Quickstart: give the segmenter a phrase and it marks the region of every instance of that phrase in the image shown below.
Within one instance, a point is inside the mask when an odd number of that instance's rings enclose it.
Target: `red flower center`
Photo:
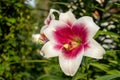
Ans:
[[[81,24],[75,24],[77,25],[67,26],[59,27],[59,25],[55,31],[54,30],[54,35],[56,42],[57,40],[57,45],[55,47],[56,49],[60,49],[64,55],[65,57],[70,58],[74,58],[81,52],[84,47],[85,50],[88,46],[87,40],[88,36],[88,33],[86,28],[85,25]]]

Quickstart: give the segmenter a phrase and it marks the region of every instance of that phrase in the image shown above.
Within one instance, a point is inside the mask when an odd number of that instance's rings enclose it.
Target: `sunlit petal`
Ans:
[[[59,57],[59,60],[60,66],[62,70],[66,75],[70,76],[74,76],[78,69],[81,63],[84,52],[84,49],[82,49],[80,53],[74,58],[70,58],[72,59],[66,58],[62,53]]]
[[[105,54],[105,51],[102,46],[93,39],[90,41],[89,48],[85,51],[84,56],[86,56],[98,59],[102,59],[103,58],[103,54]]]

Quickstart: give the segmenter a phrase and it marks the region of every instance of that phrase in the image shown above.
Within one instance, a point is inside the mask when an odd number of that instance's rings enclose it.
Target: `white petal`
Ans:
[[[44,45],[41,50],[40,54],[46,58],[54,57],[59,55],[61,53],[56,49],[54,48],[54,44],[51,42],[49,41],[45,44]]]
[[[82,49],[80,53],[81,54],[76,55],[78,56],[72,59],[70,59],[66,58],[62,55],[59,56],[59,60],[60,66],[62,70],[66,75],[70,76],[74,76],[78,69],[81,63],[84,52],[84,49]]]
[[[32,34],[32,38],[33,38],[36,43],[40,37],[40,34]]]
[[[68,22],[73,23],[76,19],[73,13],[69,10],[68,12],[64,13],[60,13],[59,20],[65,22],[65,23]]]
[[[40,33],[43,34],[44,30],[49,26],[47,25],[43,26],[40,30]]]
[[[90,41],[90,47],[85,51],[84,56],[86,56],[98,59],[102,59],[103,58],[103,54],[105,54],[105,51],[102,46],[93,39]]]
[[[54,42],[55,41],[54,37],[53,32],[56,31],[56,28],[60,27],[58,28],[63,27],[68,26],[68,25],[60,21],[54,20],[52,20],[49,26],[49,27],[44,30],[44,33],[48,39]]]
[[[85,16],[80,18],[76,21],[75,22],[73,25],[80,24],[84,24],[88,31],[88,37],[91,38],[92,38],[99,29],[99,28],[94,22],[92,18],[88,16]]]

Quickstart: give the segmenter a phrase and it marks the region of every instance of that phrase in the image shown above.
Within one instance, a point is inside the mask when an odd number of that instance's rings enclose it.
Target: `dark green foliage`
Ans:
[[[28,6],[23,3],[26,1],[22,0],[1,0],[0,3],[0,78],[3,80],[21,80],[34,79],[35,77],[36,76],[32,76],[32,71],[36,71],[33,69],[38,69],[34,66],[37,64],[25,62],[28,60],[32,60],[37,59],[38,54],[36,54],[36,50],[37,50],[39,46],[37,44],[33,43],[31,36],[32,36],[34,29],[34,28],[30,13],[31,12],[30,8],[26,7]],[[38,66],[40,67],[39,64]],[[37,74],[36,72],[35,74]]]

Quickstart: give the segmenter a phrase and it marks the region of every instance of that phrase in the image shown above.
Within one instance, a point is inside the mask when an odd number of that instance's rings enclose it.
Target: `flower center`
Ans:
[[[75,39],[77,40],[73,40],[68,43],[64,44],[63,47],[64,50],[69,50],[69,51],[74,49],[79,46],[80,46],[81,42],[81,39]]]

